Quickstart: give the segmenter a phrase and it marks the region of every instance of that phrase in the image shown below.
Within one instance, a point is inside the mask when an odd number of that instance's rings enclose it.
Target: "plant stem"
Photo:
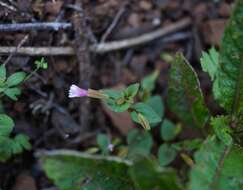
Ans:
[[[24,82],[25,82],[35,74],[39,69],[39,67],[36,67],[34,71],[33,71],[25,78]]]

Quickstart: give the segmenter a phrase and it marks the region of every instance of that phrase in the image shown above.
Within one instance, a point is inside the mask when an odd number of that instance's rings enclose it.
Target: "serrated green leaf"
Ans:
[[[166,119],[165,119],[161,125],[160,131],[162,139],[165,141],[169,141],[174,139],[180,132],[181,131],[181,127],[180,125],[176,125],[172,123],[172,122]]]
[[[219,58],[219,64],[213,85],[213,90],[214,96],[221,106],[231,113],[237,113],[243,109],[243,48],[243,1],[239,0],[235,3],[235,8],[232,14],[229,22],[225,30],[222,41]]]
[[[205,52],[202,53],[202,57],[200,59],[201,65],[204,72],[208,72],[208,73],[210,76],[211,80],[214,80],[218,71],[219,67],[219,54],[214,47],[209,50],[209,53]]]
[[[204,144],[201,148],[195,155],[195,165],[192,169],[190,175],[189,190],[228,190],[232,189],[237,190],[242,190],[243,168],[243,149],[240,147],[235,145],[227,146],[223,143],[213,136],[213,137],[208,138]]]
[[[157,164],[151,160],[147,159],[141,159],[133,165],[132,166],[129,172],[135,184],[136,190],[181,190],[183,189],[177,178],[176,172],[170,169],[163,169]]]
[[[159,147],[158,154],[158,159],[161,166],[166,166],[170,164],[176,157],[177,153],[176,149],[172,148],[174,147],[168,144],[163,144]]]
[[[152,136],[147,132],[138,130],[139,129],[134,129],[130,131],[129,132],[127,136],[128,150],[128,157],[131,158],[140,157],[141,155],[144,156],[148,156],[150,153],[152,148],[153,142]]]
[[[14,125],[14,121],[11,119],[13,118],[11,118],[5,114],[0,114],[0,136],[9,136],[13,129]]]
[[[209,117],[209,113],[207,108],[204,103],[204,99],[201,91],[199,81],[196,73],[190,65],[185,59],[182,54],[178,53],[175,58],[174,62],[172,64],[169,81],[168,99],[169,107],[172,111],[180,117],[180,119],[190,126],[203,127],[207,121]]]
[[[109,147],[110,141],[107,135],[103,134],[98,134],[97,137],[96,142],[97,140],[97,143],[101,149],[103,154],[107,155],[109,152],[108,145]]]
[[[17,101],[18,98],[17,97],[21,94],[21,90],[19,88],[13,87],[15,88],[7,88],[4,92],[4,94],[10,98],[15,101]]]
[[[221,117],[212,118],[211,120],[211,124],[215,132],[215,133],[220,140],[224,143],[226,144],[224,145],[231,145],[233,142],[233,140],[230,134],[228,134],[232,131],[231,130],[229,127],[230,121],[228,117],[221,116]]]
[[[52,151],[51,152],[42,154],[41,158],[43,165],[45,171],[48,177],[57,185],[60,190],[78,190],[82,189],[89,190],[109,190],[117,189],[128,190],[133,189],[133,185],[132,182],[128,176],[128,168],[131,163],[120,159],[115,157],[108,157],[91,155],[74,151]]]
[[[26,73],[22,72],[17,72],[13,74],[9,77],[8,78],[6,82],[6,83],[8,86],[9,87],[17,86],[19,84],[23,82],[26,76]]]

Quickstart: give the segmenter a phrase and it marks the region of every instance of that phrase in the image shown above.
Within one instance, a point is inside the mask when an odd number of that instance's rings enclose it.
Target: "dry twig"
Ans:
[[[5,24],[0,24],[0,32],[10,32],[23,31],[40,30],[45,30],[43,31],[50,30],[54,30],[56,31],[62,29],[67,29],[72,27],[72,25],[71,23],[61,22],[44,22],[42,23],[23,23]]]
[[[90,51],[91,51],[95,53],[104,53],[117,50],[129,48],[131,47],[140,45],[145,44],[156,39],[160,38],[189,26],[191,24],[191,20],[188,18],[182,20],[170,25],[163,28],[158,29],[152,32],[141,35],[140,36],[128,39],[110,42],[102,43],[98,43],[100,44],[90,46]],[[56,55],[72,55],[76,54],[74,48],[70,47],[19,47],[16,52],[16,47],[0,47],[0,54],[8,54],[12,52],[14,52],[17,54],[33,56],[38,56],[43,55],[41,56]]]

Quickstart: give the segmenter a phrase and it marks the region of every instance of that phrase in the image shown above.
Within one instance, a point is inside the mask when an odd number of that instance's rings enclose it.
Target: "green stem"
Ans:
[[[25,78],[24,82],[25,82],[35,74],[39,69],[39,67],[38,67],[33,71]]]
[[[225,147],[221,156],[220,157],[219,161],[218,162],[216,170],[212,180],[212,182],[210,186],[210,190],[214,190],[217,188],[215,187],[218,183],[219,177],[220,177],[221,171],[223,167],[225,159],[229,153],[231,148],[231,146],[225,146]]]

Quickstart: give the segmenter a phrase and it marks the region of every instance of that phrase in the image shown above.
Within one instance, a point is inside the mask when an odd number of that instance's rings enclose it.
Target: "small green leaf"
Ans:
[[[170,121],[166,119],[165,119],[161,125],[161,129],[160,130],[162,139],[165,141],[169,141],[174,139],[180,132],[181,130],[181,126],[179,125],[175,125]]]
[[[6,82],[6,83],[8,86],[9,87],[15,86],[23,82],[26,76],[26,73],[22,72],[17,72],[13,74],[9,77],[8,78]]]
[[[126,98],[124,93],[120,91],[110,90],[103,90],[102,92],[109,97],[105,102],[106,104],[112,111],[117,112],[123,112],[125,111],[131,106],[132,102],[131,100]]]
[[[23,134],[19,134],[14,138],[15,142],[17,142],[22,148],[21,152],[24,150],[22,149],[29,150],[31,149],[31,145],[29,141],[30,140],[29,137]]]
[[[150,130],[151,129],[148,119],[140,113],[135,112],[136,116],[135,118],[137,119],[139,124],[146,130]],[[134,114],[133,112],[132,114]],[[134,117],[133,115],[132,117]]]
[[[173,147],[167,144],[163,144],[159,147],[158,156],[159,162],[161,166],[166,166],[168,165],[176,158],[177,152]]]
[[[48,64],[42,56],[41,60],[36,60],[35,63],[37,68],[39,69],[39,68],[43,69],[47,69],[48,68]]]
[[[0,114],[0,136],[9,136],[13,129],[14,125],[14,121],[8,116],[4,114]]]
[[[139,89],[139,85],[140,84],[137,83],[133,84],[127,87],[123,92],[126,99],[131,100],[137,95]]]
[[[131,104],[127,102],[121,98],[121,99],[116,100],[110,99],[109,98],[106,102],[106,104],[112,111],[117,112],[125,112],[131,105]],[[121,102],[123,103],[120,103]]]
[[[144,156],[148,156],[150,153],[152,148],[153,142],[152,136],[147,132],[138,130],[139,129],[134,129],[130,131],[129,132],[127,136],[128,150],[128,157],[131,158],[137,157],[142,155]]]
[[[141,81],[141,85],[142,89],[148,91],[149,93],[153,91],[155,87],[155,83],[158,77],[160,72],[159,70],[155,70],[153,73],[147,76]]]
[[[108,96],[113,99],[117,99],[121,97],[122,97],[122,95],[121,91],[116,90],[112,90],[108,89],[110,90],[102,90],[102,92]]]
[[[136,122],[139,123],[139,121],[137,115],[139,113],[141,114],[148,120],[149,124],[155,124],[161,122],[161,119],[157,113],[148,105],[144,103],[138,103],[132,106],[133,111],[134,110],[131,114],[132,119]]]
[[[16,88],[7,88],[4,92],[4,94],[10,98],[15,101],[17,101],[17,96],[18,96],[21,94],[21,90],[20,89],[15,87]]]
[[[222,116],[220,117],[212,118],[211,120],[211,124],[215,132],[215,133],[220,140],[224,143],[226,144],[224,145],[228,145],[228,146],[232,144],[233,140],[230,134],[229,134],[231,131],[230,127],[229,129],[229,125],[230,121],[229,118]]]
[[[6,79],[6,69],[5,65],[1,64],[3,65],[0,65],[0,81],[1,83],[5,81]]]
[[[200,59],[201,65],[204,72],[208,72],[208,74],[209,74],[212,81],[214,81],[219,68],[219,54],[213,46],[209,51],[209,53],[205,52],[202,53],[202,57]]]
[[[108,147],[110,143],[110,141],[107,135],[103,134],[98,134],[97,137],[97,143],[102,151],[103,154],[106,155],[109,153]]]

